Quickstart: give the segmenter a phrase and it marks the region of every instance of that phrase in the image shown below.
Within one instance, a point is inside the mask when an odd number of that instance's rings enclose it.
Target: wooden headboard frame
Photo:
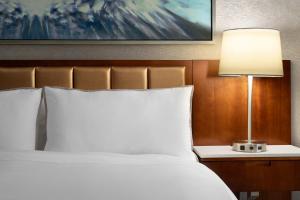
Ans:
[[[193,102],[193,131],[194,145],[229,145],[235,140],[242,139],[246,139],[247,133],[247,80],[244,76],[239,78],[233,77],[218,77],[218,61],[186,60],[113,60],[21,60],[15,61],[1,60],[0,67],[34,67],[41,66],[45,67],[50,66],[116,66],[149,66],[153,67],[182,66],[186,66],[185,77],[186,84],[195,86]],[[257,78],[254,80],[253,105],[253,135],[254,139],[266,140],[269,144],[291,144],[291,92],[290,61],[284,61],[284,70],[285,76],[282,78]]]

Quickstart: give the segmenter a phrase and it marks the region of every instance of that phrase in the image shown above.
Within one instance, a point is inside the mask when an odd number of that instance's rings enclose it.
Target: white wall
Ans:
[[[0,59],[218,59],[220,51],[220,33],[225,29],[245,27],[252,27],[275,28],[282,31],[282,35],[284,54],[284,58],[292,60],[293,65],[292,78],[292,121],[293,143],[300,145],[300,11],[300,0],[216,0],[216,25],[217,33],[215,45],[129,45],[125,46],[119,45],[97,45],[93,46],[83,45],[45,45],[47,46],[37,45],[26,46],[10,45],[12,46],[4,45],[0,46]]]

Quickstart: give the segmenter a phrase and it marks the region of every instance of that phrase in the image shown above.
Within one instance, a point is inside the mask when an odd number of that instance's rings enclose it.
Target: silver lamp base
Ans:
[[[243,152],[248,153],[255,153],[266,152],[267,150],[267,144],[265,142],[261,141],[253,141],[250,143],[246,140],[244,141],[238,141],[233,143],[232,147],[233,151]]]

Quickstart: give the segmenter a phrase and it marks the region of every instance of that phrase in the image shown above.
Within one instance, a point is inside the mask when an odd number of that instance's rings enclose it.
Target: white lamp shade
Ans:
[[[262,77],[273,76],[283,76],[283,72],[282,53],[281,47],[280,32],[276,30],[270,29],[238,29],[234,30],[228,30],[223,33],[223,38],[222,45],[220,66],[219,71],[219,75],[231,76],[238,75],[250,75]]]

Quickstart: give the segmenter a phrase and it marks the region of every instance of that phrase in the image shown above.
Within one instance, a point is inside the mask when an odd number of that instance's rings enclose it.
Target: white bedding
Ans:
[[[36,151],[38,152],[0,152],[0,200],[207,200],[229,200],[236,199],[232,193],[219,177],[206,167],[191,159],[185,159],[171,156],[161,155],[127,155],[103,153],[61,153]]]

